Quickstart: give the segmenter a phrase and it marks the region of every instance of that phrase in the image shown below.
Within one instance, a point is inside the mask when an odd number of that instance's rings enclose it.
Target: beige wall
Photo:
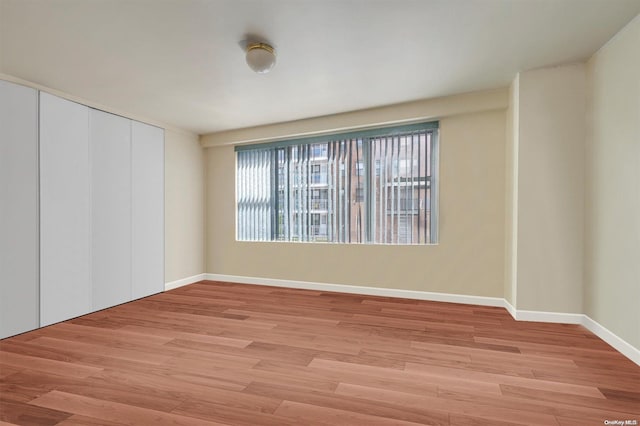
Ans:
[[[506,114],[505,157],[505,255],[504,286],[504,297],[512,306],[516,305],[516,293],[517,241],[517,194],[515,190],[515,182],[517,182],[518,160],[518,133],[519,125],[518,121],[519,111],[519,79],[517,75],[509,89],[509,103]]]
[[[204,235],[205,231],[204,218],[204,154],[196,135],[166,129],[165,134],[165,283],[204,273]]]
[[[583,308],[582,298],[584,223],[584,157],[586,84],[584,64],[574,64],[525,72],[519,74],[518,103],[518,166],[516,191],[517,197],[517,283],[516,308],[524,310],[575,313],[581,313]]]
[[[234,144],[262,142],[291,138],[338,132],[356,129],[422,121],[455,115],[507,108],[508,102],[508,89],[499,89],[474,92],[451,96],[421,100],[386,106],[331,115],[250,128],[238,129],[204,135],[200,138],[203,147],[210,147]]]
[[[504,107],[498,110],[459,115],[441,119],[440,174],[440,243],[436,246],[345,245],[316,243],[235,242],[235,202],[234,178],[235,157],[232,145],[206,149],[207,225],[207,272],[243,276],[403,289],[498,297],[503,297],[504,253],[504,198],[505,114]]]
[[[586,190],[585,300],[585,313],[635,347],[640,349],[640,104],[640,15],[591,58],[588,64],[588,84],[589,96],[587,121]]]

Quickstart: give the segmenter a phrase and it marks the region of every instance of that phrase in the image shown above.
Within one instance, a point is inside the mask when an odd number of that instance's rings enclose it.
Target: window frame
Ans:
[[[304,242],[328,244],[359,244],[382,245],[435,245],[439,244],[439,135],[440,121],[429,121],[409,124],[380,127],[365,128],[361,130],[353,130],[341,133],[326,133],[307,137],[287,139],[260,143],[242,144],[234,146],[236,166],[234,171],[235,191],[235,240],[240,242]],[[429,205],[430,223],[430,241],[406,243],[394,242],[381,242],[371,241],[372,229],[370,229],[372,220],[367,220],[366,240],[357,242],[347,241],[301,241],[290,236],[286,239],[279,239],[272,227],[270,239],[239,239],[238,166],[238,152],[277,149],[305,145],[309,146],[309,154],[313,153],[312,157],[316,159],[315,144],[327,144],[334,141],[349,140],[362,140],[363,158],[359,161],[363,164],[362,171],[365,181],[366,194],[371,187],[371,181],[379,171],[379,159],[375,163],[370,162],[372,140],[377,139],[399,137],[418,132],[430,133],[431,147],[430,175],[427,177],[430,190],[430,196],[424,199],[425,207]],[[368,218],[372,211],[372,201],[370,196],[365,196],[365,213]],[[278,213],[272,214],[271,221],[275,224],[278,219]],[[273,155],[272,159],[276,164],[279,160]],[[341,163],[340,172],[346,173]],[[306,191],[313,190],[309,187]],[[275,205],[274,211],[278,211]]]

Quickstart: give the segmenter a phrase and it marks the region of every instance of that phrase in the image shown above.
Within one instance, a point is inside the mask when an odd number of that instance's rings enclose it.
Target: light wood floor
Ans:
[[[202,282],[0,341],[0,424],[39,425],[372,425],[496,425],[519,424],[554,425],[603,425],[605,420],[637,420],[640,425],[640,368],[581,326],[517,322],[502,308],[498,308],[211,282]]]

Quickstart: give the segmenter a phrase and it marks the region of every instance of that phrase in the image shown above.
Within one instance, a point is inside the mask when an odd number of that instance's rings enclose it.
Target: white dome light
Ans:
[[[275,49],[271,46],[264,43],[251,43],[247,46],[246,53],[246,61],[250,68],[254,71],[262,74],[267,73],[274,67],[276,60]]]

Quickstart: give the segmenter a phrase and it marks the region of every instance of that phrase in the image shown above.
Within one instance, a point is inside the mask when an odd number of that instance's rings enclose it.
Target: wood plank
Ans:
[[[499,384],[477,380],[472,380],[466,377],[456,376],[416,374],[414,370],[399,370],[335,361],[318,359],[314,359],[308,366],[319,369],[336,371],[342,373],[347,377],[354,373],[388,379],[402,380],[409,383],[420,381],[427,384],[450,389],[471,389],[481,393],[500,394]]]
[[[613,377],[609,374],[605,372],[590,372],[580,368],[578,371],[544,370],[536,369],[532,371],[537,379],[563,384],[589,386],[611,388],[630,393],[638,390],[638,385],[640,382],[640,376],[635,377],[624,374]]]
[[[98,419],[85,416],[77,415],[73,415],[58,423],[57,422],[57,426],[120,426],[123,424],[119,423],[113,422],[102,419]]]
[[[120,402],[161,411],[169,411],[179,403],[173,392],[159,390],[156,388],[130,382],[124,383],[118,383],[106,380],[101,377],[92,377],[84,379],[70,378],[28,370],[25,370],[11,377],[11,386],[19,386],[30,391],[31,395],[27,402],[53,390],[58,390],[78,395],[82,395],[116,402]],[[3,395],[15,395],[10,392]]]
[[[287,323],[292,320],[292,315],[273,313],[266,313],[258,310],[254,311],[243,309],[235,309],[226,309],[225,312],[228,313],[247,316],[248,318],[259,321],[275,322],[281,325],[280,323]],[[337,325],[339,321],[334,319],[318,318],[303,316],[295,316],[295,323],[298,325],[316,325],[328,327]]]
[[[151,351],[144,351],[127,349],[123,349],[115,347],[77,342],[61,339],[45,337],[40,337],[29,342],[30,345],[36,345],[56,349],[64,349],[76,352],[85,353],[100,353],[106,357],[152,364],[160,364],[169,360],[171,357],[170,355],[158,354]]]
[[[509,384],[543,390],[560,392],[586,396],[597,397],[602,395],[596,386],[586,386],[554,382],[537,378],[519,377],[501,374],[489,373],[464,369],[457,369],[424,364],[410,363],[406,363],[406,371],[424,376],[427,380],[433,380],[433,376],[448,378],[448,379],[457,378],[474,382],[492,383],[498,385]]]
[[[285,401],[276,412],[276,414],[294,419],[300,424],[305,424],[309,421],[321,421],[327,425],[342,425],[365,424],[371,426],[413,426],[424,425],[424,423],[416,423],[384,418],[355,412],[316,406],[316,405]],[[437,423],[430,423],[434,425]]]
[[[63,410],[67,412],[133,426],[148,424],[151,420],[155,426],[174,425],[194,426],[201,425],[218,426],[222,424],[179,415],[157,411],[125,404],[112,402],[58,391],[52,391],[31,402],[30,405],[55,410]]]
[[[463,402],[448,398],[426,396],[393,391],[350,384],[341,383],[336,390],[337,394],[361,398],[378,403],[394,403],[406,410],[423,410],[427,407],[435,407],[443,413],[469,414],[489,420],[512,422],[522,422],[526,424],[546,426],[556,424],[555,418],[551,415],[525,411],[469,401]]]
[[[276,361],[262,361],[253,368],[252,374],[256,381],[268,383],[284,384],[290,387],[299,387],[304,390],[334,391],[339,382],[348,379],[356,383],[398,390],[410,389],[418,393],[437,394],[437,386],[423,381],[404,377],[378,377],[363,373],[292,365]]]
[[[239,339],[203,334],[183,332],[167,329],[158,329],[150,327],[146,327],[127,325],[121,328],[122,330],[153,335],[166,338],[170,341],[177,339],[181,339],[190,341],[228,346],[240,348],[244,348],[252,342],[253,340]]]
[[[223,422],[236,426],[298,426],[301,424],[296,420],[292,419],[276,414],[251,411],[244,410],[215,403],[214,401],[205,401],[197,399],[198,400],[187,400],[174,410],[174,414],[188,416],[206,421]],[[303,424],[313,426],[326,424],[308,418]]]
[[[158,364],[152,364],[104,356],[97,352],[77,352],[64,348],[52,348],[36,345],[32,345],[28,342],[10,342],[4,346],[6,352],[10,352],[22,355],[26,355],[37,358],[59,361],[67,363],[101,368],[113,368],[128,371],[143,371],[150,368]],[[64,376],[64,371],[60,370],[57,374]],[[145,346],[143,350],[148,350]],[[173,355],[181,355],[177,353]]]
[[[373,417],[396,421],[423,424],[448,424],[448,413],[435,410],[412,410],[383,401],[372,401],[361,398],[316,391],[306,391],[281,385],[253,382],[243,392],[261,395],[273,395],[285,400],[281,406],[289,402],[294,402],[332,410],[333,409],[356,414],[365,413]],[[275,413],[279,413],[280,408]]]
[[[524,422],[512,422],[498,421],[494,419],[490,419],[472,415],[450,414],[450,424],[457,426],[525,426],[528,424]]]
[[[71,413],[51,408],[35,406],[25,403],[16,402],[0,399],[0,421],[18,425],[27,425],[42,426],[55,425],[59,422],[71,416]]]
[[[459,391],[439,390],[438,395],[439,400],[445,400],[466,406],[478,404],[497,410],[505,409],[512,410],[516,410],[522,414],[522,418],[526,418],[526,415],[531,413],[557,417],[562,416],[576,418],[581,418],[587,424],[595,420],[599,421],[612,415],[625,415],[620,412],[589,407],[577,406],[562,403],[557,401],[552,403],[545,401],[544,402],[533,399],[505,396],[497,397],[494,395],[483,395],[472,392]]]
[[[0,362],[19,368],[30,369],[49,373],[81,378],[88,377],[102,370],[101,368],[87,366],[58,361],[29,356],[4,351],[0,351]]]
[[[14,402],[19,403],[27,403],[47,392],[48,391],[34,386],[13,383],[13,378],[11,383],[4,382],[0,382],[0,401]]]
[[[434,323],[438,323],[443,326],[450,325],[454,326],[459,325],[476,326],[479,324],[485,324],[499,327],[502,323],[500,319],[494,318],[485,318],[476,316],[468,316],[460,315],[460,312],[449,312],[441,310],[425,310],[419,311],[394,308],[387,308],[383,307],[380,311],[380,315],[390,316],[404,318],[420,319]]]
[[[531,402],[536,401],[543,402],[555,405],[561,405],[574,406],[578,409],[585,411],[592,408],[610,412],[627,412],[631,407],[627,401],[619,401],[596,397],[577,395],[561,392],[555,392],[547,390],[542,390],[510,385],[502,385],[500,386],[503,397],[520,398]],[[640,407],[639,403],[636,407]],[[640,413],[640,408],[637,409]]]
[[[16,367],[0,363],[0,379],[14,374],[22,370],[22,368],[18,367]]]
[[[608,400],[619,401],[626,402],[635,403],[638,408],[638,412],[640,413],[640,391],[626,391],[618,389],[611,389],[607,388],[599,387],[599,389]],[[640,382],[636,382],[638,385]]]
[[[577,363],[581,360],[615,359],[622,360],[624,357],[618,352],[609,347],[608,349],[603,347],[598,348],[582,347],[570,347],[572,346],[527,342],[514,342],[508,339],[491,337],[475,337],[474,340],[481,343],[500,345],[509,344],[513,345],[515,344],[521,353],[540,356],[552,356],[558,358],[570,359]]]
[[[110,329],[105,329],[98,327],[78,325],[71,322],[65,322],[54,325],[47,329],[47,338],[53,334],[61,336],[66,336],[70,340],[87,343],[108,344],[114,346],[130,343],[132,340],[141,345],[156,346],[164,344],[171,339],[160,336],[156,336],[138,332],[130,332],[120,329],[116,330]],[[114,310],[119,309],[117,306]],[[109,314],[103,311],[107,315]]]
[[[199,374],[191,374],[168,369],[132,373],[115,370],[106,370],[94,378],[104,381],[109,385],[124,386],[137,389],[150,395],[157,395],[166,396],[175,400],[184,400],[204,395],[211,390],[224,389],[241,391],[250,383],[249,379],[228,374],[221,378],[208,371],[203,371]]]

